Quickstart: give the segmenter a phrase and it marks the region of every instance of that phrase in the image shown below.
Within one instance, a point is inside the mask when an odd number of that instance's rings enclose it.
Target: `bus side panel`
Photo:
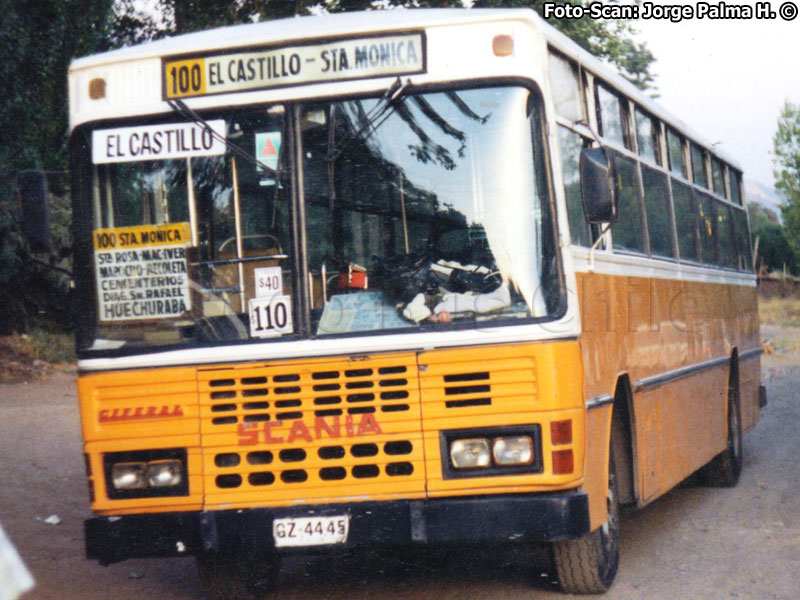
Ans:
[[[607,504],[606,499],[608,487],[607,474],[610,429],[609,424],[611,420],[612,404],[606,405],[587,411],[586,416],[587,447],[584,471],[584,482],[582,489],[587,492],[589,498],[590,528],[593,531],[604,523],[607,517]]]
[[[760,402],[760,387],[761,381],[760,377],[761,371],[760,356],[756,355],[743,359],[739,359],[739,371],[740,403],[743,431],[747,432],[753,429],[760,418],[761,407]]]
[[[640,505],[658,497],[724,449],[726,442],[726,405],[729,364],[726,360],[736,348],[740,352],[759,348],[755,288],[737,285],[592,273],[577,273],[582,328],[581,343],[585,373],[585,396],[587,400],[614,393],[619,376],[627,374],[635,391],[633,401],[634,477],[639,483]],[[591,490],[605,489],[607,451],[611,412],[593,409],[587,424],[587,457],[584,488]],[[740,362],[740,381],[742,385],[742,416],[746,428],[751,428],[758,418],[759,360],[755,357]],[[710,362],[714,365],[687,375],[674,376],[683,369],[705,365]],[[597,509],[592,511],[592,527],[602,522]],[[654,385],[650,377],[666,377],[665,383]]]
[[[639,488],[641,492],[640,505],[650,502],[679,483],[689,474],[700,468],[723,449],[726,432],[725,407],[728,371],[727,366],[711,370],[652,389],[636,393],[634,403],[635,421],[637,425],[637,452],[639,459]]]
[[[760,402],[761,369],[760,352],[752,352],[748,354],[746,350],[752,350],[760,347],[759,329],[757,305],[757,293],[756,288],[740,288],[737,292],[734,302],[740,313],[739,319],[742,329],[742,341],[739,346],[739,363],[738,361],[741,412],[743,431],[748,432],[754,427],[760,418],[761,407]]]

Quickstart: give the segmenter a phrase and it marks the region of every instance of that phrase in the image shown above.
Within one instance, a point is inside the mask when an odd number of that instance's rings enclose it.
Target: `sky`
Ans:
[[[774,184],[772,147],[779,114],[785,100],[800,105],[800,17],[788,22],[779,17],[774,20],[723,20],[695,19],[674,23],[669,21],[639,20],[632,24],[639,32],[637,39],[645,42],[657,60],[651,68],[656,75],[658,102],[672,114],[700,133],[705,139],[720,146],[742,165],[746,179],[759,182],[770,187]],[[755,2],[727,2],[728,5],[755,5]],[[781,4],[780,0],[769,3],[776,12]]]

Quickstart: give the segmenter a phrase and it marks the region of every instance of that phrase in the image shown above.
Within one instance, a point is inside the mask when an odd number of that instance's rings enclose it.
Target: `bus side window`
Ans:
[[[683,144],[681,136],[671,129],[667,129],[667,141],[670,172],[674,174],[679,175],[685,179],[688,179],[688,172],[684,158],[683,151]]]
[[[672,179],[672,187],[679,254],[680,260],[698,261],[697,225],[693,194],[689,187]]]
[[[666,257],[673,257],[671,214],[666,174],[642,165],[642,176],[644,191],[645,210],[647,222],[651,254]]]
[[[739,262],[738,263],[739,270],[748,271],[752,271],[752,249],[750,235],[747,222],[747,214],[743,209],[733,208],[733,220],[735,235],[735,240]]]
[[[581,92],[580,77],[577,65],[557,54],[550,52],[549,57],[549,74],[554,103],[557,114],[573,122],[585,119],[584,105]]]
[[[730,198],[731,202],[742,207],[743,205],[740,184],[740,174],[731,168],[728,168],[728,180],[730,191]]]
[[[620,98],[608,90],[604,86],[597,84],[597,93],[598,119],[600,123],[601,135],[606,140],[625,148],[624,137],[622,109]]]
[[[715,193],[725,198],[726,196],[723,179],[723,168],[721,162],[715,158],[711,158],[711,165],[713,189]]]
[[[582,202],[579,163],[580,153],[586,143],[582,136],[563,126],[558,127],[561,152],[561,159],[563,180],[570,234],[573,244],[588,247],[592,245],[590,227],[586,222]]]
[[[645,113],[641,112],[638,108],[635,110],[637,143],[639,154],[643,159],[655,164],[661,164],[658,148],[658,122]]]
[[[717,222],[718,262],[721,266],[729,268],[737,268],[737,250],[733,237],[731,211],[730,207],[720,202],[715,201],[717,214]]]
[[[711,197],[706,194],[700,193],[695,195],[697,199],[698,221],[703,263],[712,265],[717,263],[717,250],[716,246],[717,226],[717,213],[716,208]]]
[[[698,146],[692,143],[691,146],[691,156],[693,180],[695,184],[707,189],[709,188],[705,166],[705,152]]]
[[[637,180],[637,164],[633,161],[617,153],[616,158],[617,180],[619,192],[619,219],[611,228],[614,250],[645,252],[642,218],[639,199]]]

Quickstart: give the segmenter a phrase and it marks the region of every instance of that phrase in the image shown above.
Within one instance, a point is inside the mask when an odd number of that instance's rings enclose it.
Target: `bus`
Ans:
[[[742,467],[742,435],[754,427],[767,400],[761,382],[755,275],[739,165],[528,9],[377,11],[249,24],[184,35],[74,60],[68,74],[77,316],[78,390],[92,517],[84,523],[87,555],[105,565],[132,558],[194,556],[209,598],[259,598],[274,585],[283,555],[373,547],[437,545],[548,545],[561,589],[575,594],[608,591],[618,567],[620,507],[646,505],[691,475],[709,484],[734,486]]]

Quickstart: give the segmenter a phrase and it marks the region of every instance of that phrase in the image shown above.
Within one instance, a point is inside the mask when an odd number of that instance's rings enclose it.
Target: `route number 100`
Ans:
[[[179,61],[168,64],[165,70],[165,82],[166,86],[165,95],[168,98],[172,98],[196,95],[205,93],[204,62],[201,60],[189,60],[187,61]]]

